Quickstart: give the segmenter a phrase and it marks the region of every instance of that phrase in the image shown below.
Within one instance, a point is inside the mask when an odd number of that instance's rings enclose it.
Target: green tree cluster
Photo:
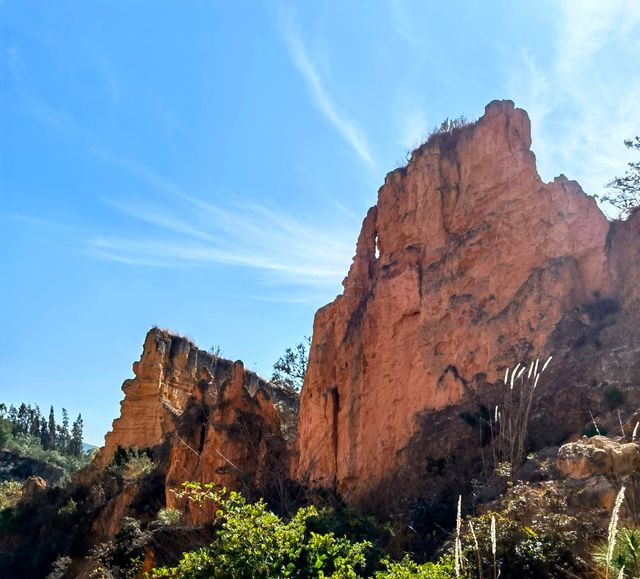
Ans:
[[[54,450],[65,456],[83,457],[83,421],[80,414],[70,427],[67,409],[62,408],[62,422],[57,424],[53,407],[52,405],[47,419],[41,412],[37,405],[21,403],[17,408],[13,405],[8,406],[0,402],[0,446],[4,446],[9,439],[21,435],[28,435],[39,441],[44,450]]]

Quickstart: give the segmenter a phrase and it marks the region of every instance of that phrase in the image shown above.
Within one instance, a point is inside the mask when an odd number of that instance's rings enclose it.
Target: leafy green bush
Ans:
[[[640,577],[640,529],[620,528],[618,532],[610,563],[610,576],[617,577],[624,566],[624,577]],[[594,554],[594,560],[602,569],[606,568],[608,544],[606,543],[597,548]]]
[[[50,573],[47,575],[46,579],[65,579],[68,575],[69,570],[72,564],[71,558],[67,556],[60,556],[56,558],[52,564]]]
[[[120,529],[113,540],[93,547],[91,554],[100,564],[91,574],[92,579],[111,579],[115,578],[132,579],[140,576],[145,548],[149,540],[149,534],[142,529],[140,521],[129,517],[124,517]]]
[[[14,527],[14,523],[17,519],[19,515],[15,508],[9,507],[0,511],[0,531],[4,532],[8,531]]]
[[[394,533],[389,523],[381,524],[372,516],[358,516],[349,507],[343,506],[339,508],[326,507],[318,510],[318,514],[310,519],[307,526],[308,530],[322,534],[332,533],[338,537],[344,537],[353,542],[360,542],[365,541],[371,544],[371,548],[367,549],[365,571],[372,573],[385,553],[386,548],[392,540]]]
[[[624,393],[621,389],[616,386],[612,385],[607,385],[603,390],[603,399],[607,408],[610,410],[614,410],[624,404],[625,398]]]
[[[63,506],[58,509],[57,514],[64,518],[68,518],[77,513],[78,505],[74,498],[70,498]]]
[[[455,576],[454,561],[450,558],[446,557],[442,559],[437,563],[427,563],[420,565],[411,560],[407,555],[405,558],[398,562],[385,559],[381,562],[385,566],[385,570],[376,572],[375,579],[411,579],[415,578],[432,579],[449,579]]]
[[[289,520],[285,520],[269,510],[263,500],[250,504],[240,493],[216,490],[213,484],[184,483],[184,490],[177,494],[199,505],[212,502],[216,508],[217,535],[210,546],[186,553],[175,567],[163,567],[152,570],[151,577],[179,577],[185,579],[212,577],[224,579],[238,579],[246,577],[261,579],[286,577],[297,578],[317,577],[343,579],[374,576],[378,579],[412,577],[442,579],[454,576],[450,560],[440,564],[417,565],[408,558],[398,563],[378,558],[375,562],[379,569],[375,574],[366,570],[367,557],[373,549],[372,541],[355,541],[336,535],[333,531],[321,533],[313,531],[311,527],[327,525],[326,512],[324,521],[314,506],[302,508]]]
[[[22,496],[22,483],[15,481],[5,481],[0,483],[0,531],[4,532],[10,530],[17,516],[15,507]]]
[[[4,509],[14,507],[22,495],[23,486],[22,483],[15,481],[4,481],[0,483],[0,511]]]
[[[599,424],[589,424],[583,431],[583,435],[589,438],[596,436],[606,436],[609,430]]]
[[[567,507],[566,498],[554,493],[546,493],[544,488],[530,487],[523,483],[511,486],[500,502],[498,509],[468,519],[463,523],[462,548],[463,563],[470,577],[494,577],[494,549],[495,553],[495,568],[502,579],[518,579],[563,576],[582,576],[587,563],[577,554],[592,541],[597,529],[595,524],[586,517],[578,519],[566,513]]]
[[[315,507],[301,508],[288,522],[269,510],[263,500],[250,504],[238,492],[216,491],[212,484],[202,486],[197,483],[186,483],[180,495],[200,504],[211,500],[217,507],[216,518],[221,524],[214,542],[209,547],[185,554],[176,567],[155,569],[152,573],[152,577],[177,577],[194,579],[202,577],[236,578],[325,577],[345,578],[362,576],[360,572],[364,569],[366,552],[372,547],[369,541],[352,542],[345,538],[336,537],[332,532],[324,534],[309,531],[307,527],[309,520],[318,515]]]

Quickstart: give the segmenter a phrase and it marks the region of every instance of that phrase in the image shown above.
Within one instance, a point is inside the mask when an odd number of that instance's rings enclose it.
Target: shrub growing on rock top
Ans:
[[[624,176],[615,178],[607,184],[611,191],[609,194],[598,196],[598,198],[612,205],[619,210],[623,215],[632,213],[640,207],[640,161],[628,163],[628,169]],[[627,148],[640,151],[640,137],[636,136],[634,139],[626,140],[624,143]]]

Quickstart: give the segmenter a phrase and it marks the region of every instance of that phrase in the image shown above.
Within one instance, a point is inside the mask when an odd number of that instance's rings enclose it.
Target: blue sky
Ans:
[[[201,348],[219,345],[224,354],[267,376],[282,350],[310,333],[314,311],[337,296],[352,257],[360,224],[387,172],[404,161],[405,154],[446,117],[476,118],[493,98],[510,98],[530,113],[540,173],[546,181],[561,173],[578,180],[589,194],[599,193],[611,176],[622,173],[629,156],[621,141],[640,132],[640,2],[629,0],[452,1],[447,3],[404,0],[338,2],[94,0],[90,2],[0,0],[1,37],[0,166],[0,323],[0,399],[12,403],[27,401],[84,414],[88,442],[99,444],[119,411],[120,385],[139,356],[146,331],[154,324],[191,336]]]

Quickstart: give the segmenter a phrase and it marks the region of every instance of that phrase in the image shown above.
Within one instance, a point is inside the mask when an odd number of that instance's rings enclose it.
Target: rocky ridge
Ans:
[[[267,493],[274,484],[289,477],[288,457],[295,438],[298,398],[296,393],[263,380],[254,373],[246,370],[240,361],[232,362],[198,348],[190,341],[154,327],[147,335],[140,360],[133,365],[134,379],[126,380],[122,387],[125,397],[121,404],[121,416],[116,420],[90,470],[82,475],[85,481],[94,477],[109,466],[119,448],[150,449],[161,466],[165,505],[175,505],[175,496],[171,491],[179,488],[184,480],[203,482],[215,481],[219,484],[241,489],[250,496],[259,487],[262,494]],[[127,492],[114,498],[93,527],[107,536],[115,529],[139,490],[130,485]],[[196,523],[200,511],[194,510],[189,517]]]

